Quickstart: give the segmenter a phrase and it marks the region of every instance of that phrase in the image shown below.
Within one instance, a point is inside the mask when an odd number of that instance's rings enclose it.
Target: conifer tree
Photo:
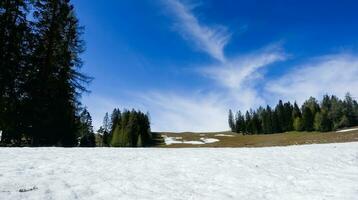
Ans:
[[[2,141],[9,144],[12,139],[19,143],[22,137],[22,133],[26,133],[25,129],[28,125],[28,123],[24,106],[28,98],[24,91],[28,75],[28,71],[30,67],[31,54],[33,50],[33,43],[30,24],[27,19],[29,2],[26,0],[2,0],[0,3],[0,130],[2,130]]]
[[[110,137],[110,120],[108,115],[108,111],[107,113],[106,111],[105,116],[103,120],[103,124],[102,128],[103,128],[102,134],[102,138],[103,146],[109,146],[110,141],[108,140],[110,140],[109,135]]]
[[[228,120],[229,126],[232,132],[237,132],[235,125],[234,117],[231,109],[230,108],[229,113]]]
[[[78,136],[79,134],[80,140],[80,146],[83,147],[95,147],[95,137],[92,124],[92,119],[90,114],[86,108],[84,108],[80,115],[80,126]]]
[[[307,106],[303,108],[303,115],[302,119],[303,129],[306,131],[312,131],[313,129],[314,116],[311,110],[311,109]]]
[[[293,122],[293,127],[295,131],[303,131],[304,127],[303,126],[303,121],[301,117],[296,117]]]
[[[81,37],[82,30],[74,13],[73,7],[68,0],[36,0],[34,4],[34,32],[36,35],[36,43],[34,53],[34,66],[31,71],[31,80],[29,80],[30,86],[27,91],[31,98],[29,105],[32,122],[31,127],[29,130],[33,139],[33,145],[53,145],[72,146],[76,144],[76,140],[75,135],[78,128],[76,112],[76,108],[79,104],[77,99],[81,93],[87,91],[83,85],[89,82],[90,78],[80,73],[79,68],[83,65],[78,55],[83,52],[83,43]]]

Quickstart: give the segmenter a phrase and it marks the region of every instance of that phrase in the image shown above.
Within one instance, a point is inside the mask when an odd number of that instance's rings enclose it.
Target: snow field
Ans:
[[[352,143],[308,145],[281,147],[249,148],[185,148],[177,149],[155,148],[19,148],[0,148],[0,199],[57,199],[61,200],[72,199],[166,199],[250,199],[286,199],[295,200],[300,199],[321,200],[355,200],[358,196],[358,142]]]

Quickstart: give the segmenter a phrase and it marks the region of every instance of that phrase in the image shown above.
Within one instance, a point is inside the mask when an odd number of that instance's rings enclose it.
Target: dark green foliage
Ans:
[[[296,117],[295,119],[294,117],[293,126],[294,130],[297,131],[303,131],[304,129],[302,119],[301,117]]]
[[[303,114],[302,121],[303,129],[307,131],[313,131],[314,129],[313,130],[314,115],[310,108],[308,107],[303,107]]]
[[[234,130],[231,131],[239,133],[241,133],[239,132],[244,133],[246,132],[245,119],[246,118],[242,115],[240,111],[237,113],[236,113],[235,117],[234,126],[233,124]]]
[[[236,131],[235,123],[233,114],[230,108],[229,113],[228,120],[229,126],[232,131]]]
[[[263,110],[262,114],[261,112],[262,126],[262,130],[264,134],[268,134],[273,133],[272,115],[272,111],[270,107],[271,106],[267,106],[265,110]]]
[[[115,127],[112,133],[111,146],[116,147],[140,147],[149,146],[151,143],[151,137],[149,117],[148,114],[145,114],[139,111],[134,110],[130,111],[125,110],[118,116],[117,121],[113,121]],[[119,110],[115,111],[120,114]]]
[[[103,125],[101,135],[102,133],[102,140],[103,146],[108,146],[110,145],[110,141],[111,125],[111,121],[110,121],[108,113],[106,113],[104,118],[103,121]]]
[[[84,108],[80,115],[80,123],[79,130],[77,134],[80,139],[80,145],[78,146],[85,147],[95,147],[95,136],[93,130],[92,123],[92,119],[90,113],[86,110],[88,109]]]
[[[332,130],[332,127],[331,122],[328,118],[328,116],[327,111],[322,109],[321,112],[317,112],[315,116],[314,123],[314,129],[317,131],[326,132]]]
[[[77,142],[76,135],[80,125],[78,114],[79,103],[78,98],[82,92],[86,91],[84,85],[91,80],[79,72],[82,63],[78,55],[83,52],[83,44],[81,37],[82,30],[74,13],[74,9],[68,0],[2,0],[0,4],[0,121],[0,130],[4,130],[4,143],[16,143],[25,138],[34,146],[75,146]]]
[[[318,101],[315,98],[311,97],[303,103],[301,110],[295,101],[293,105],[289,102],[284,103],[280,100],[273,110],[269,105],[265,109],[260,107],[255,111],[251,110],[246,112],[245,117],[241,115],[241,111],[238,111],[235,115],[235,120],[230,121],[230,127],[235,127],[231,129],[234,132],[246,134],[265,134],[285,132],[294,130],[299,131],[311,131],[315,130],[323,132],[335,130],[339,128],[354,126],[358,126],[358,105],[357,101],[353,99],[348,92],[343,101],[334,96],[325,95],[319,105]],[[230,109],[231,116],[233,115]]]
[[[301,111],[296,102],[295,101],[293,108],[292,114],[292,118],[294,119],[298,117],[298,118],[302,118],[302,114]]]
[[[27,79],[26,75],[28,70],[31,66],[30,62],[33,49],[32,36],[30,24],[26,18],[28,14],[28,1],[22,0],[2,0],[0,3],[0,130],[2,130],[2,142],[9,143],[13,142],[19,144],[22,137],[28,124],[24,118],[25,118],[24,106],[28,98],[24,95],[25,91],[24,90]]]

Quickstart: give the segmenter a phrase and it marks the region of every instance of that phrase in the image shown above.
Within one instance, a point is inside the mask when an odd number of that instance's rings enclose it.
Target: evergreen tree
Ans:
[[[274,133],[278,133],[281,132],[281,128],[279,127],[281,127],[279,123],[279,119],[276,109],[272,112],[272,128]]]
[[[312,131],[313,129],[314,116],[311,110],[311,109],[307,106],[303,108],[303,116],[302,120],[303,128],[305,131]]]
[[[281,132],[285,131],[285,126],[286,122],[283,103],[282,102],[280,99],[279,102],[276,107],[275,111],[277,114],[277,118],[278,122],[277,127],[278,125],[277,129],[277,132]]]
[[[303,121],[301,117],[296,117],[293,122],[293,126],[295,131],[303,131],[304,129],[303,125]]]
[[[333,124],[333,129],[335,130],[341,127],[340,124],[342,118],[344,114],[343,103],[339,98],[333,95],[332,94],[330,101],[331,107],[328,112],[328,116],[330,120]]]
[[[298,117],[301,118],[302,116],[302,115],[301,111],[296,102],[295,102],[293,107],[292,118],[294,119]]]
[[[53,145],[72,146],[76,144],[75,134],[78,127],[76,116],[76,108],[79,104],[77,100],[78,96],[87,89],[82,85],[88,83],[90,79],[79,72],[79,68],[83,65],[78,55],[83,52],[83,43],[80,37],[82,30],[74,13],[73,7],[68,0],[36,0],[34,4],[35,11],[34,12],[34,31],[36,35],[36,42],[34,54],[34,67],[32,68],[29,82],[30,86],[27,91],[31,98],[29,104],[31,116],[31,127],[29,130],[33,140],[33,145]]]
[[[8,143],[12,141],[19,143],[28,124],[28,123],[24,106],[28,98],[24,91],[28,71],[30,67],[31,54],[33,50],[33,43],[30,25],[27,19],[28,11],[28,1],[24,0],[2,0],[0,3],[0,130],[2,130],[2,138],[3,142]]]
[[[111,142],[111,146],[116,147],[135,147],[139,146],[141,147],[148,146],[152,143],[151,138],[150,127],[149,116],[139,111],[134,110],[130,111],[126,110],[122,112],[120,119],[115,123],[116,125],[113,134]]]
[[[350,122],[349,123],[349,118],[345,115],[344,114],[339,122],[338,127],[339,128],[344,128],[349,126]]]
[[[245,132],[245,133],[250,134],[252,134],[253,133],[252,122],[250,113],[247,111],[245,115],[245,126],[246,124],[245,129],[246,127]]]
[[[79,130],[78,135],[80,139],[80,146],[83,147],[95,147],[95,136],[93,131],[92,120],[91,116],[87,109],[85,108],[84,108],[80,115],[80,126]]]
[[[273,133],[272,124],[272,111],[270,107],[271,106],[267,106],[265,110],[263,111],[262,116],[262,126],[263,132],[264,134],[268,134]]]
[[[355,125],[356,118],[354,110],[354,101],[350,93],[347,93],[343,102],[343,112],[346,117],[347,117],[348,121],[346,124],[347,127]]]
[[[264,134],[284,132],[293,130],[300,131],[311,131],[315,130],[323,132],[334,130],[340,128],[358,125],[358,103],[348,92],[345,97],[344,101],[333,95],[332,96],[324,95],[320,105],[315,98],[311,97],[303,103],[301,110],[295,101],[293,105],[289,102],[284,103],[280,100],[273,111],[268,105],[265,109],[261,107],[255,110],[246,111],[245,116],[241,115],[241,111],[237,112],[233,121],[232,120],[233,116],[229,114],[229,120],[234,128],[235,132],[241,132],[244,134],[259,134],[264,133]]]
[[[293,113],[293,109],[294,109],[290,102],[286,102],[288,103],[284,103],[284,121],[285,125],[284,123],[283,131],[292,131],[293,129],[293,119],[292,117]]]
[[[103,146],[109,146],[110,140],[110,121],[107,111],[103,120],[103,124],[102,128],[103,128],[102,134],[102,138]]]
[[[332,129],[330,120],[328,119],[328,115],[326,110],[321,110],[321,112],[317,112],[315,116],[314,123],[314,129],[317,131],[326,132],[331,130]]]
[[[229,126],[232,132],[236,132],[237,131],[235,125],[236,124],[238,123],[235,123],[233,114],[231,109],[230,108],[229,113],[228,120]]]

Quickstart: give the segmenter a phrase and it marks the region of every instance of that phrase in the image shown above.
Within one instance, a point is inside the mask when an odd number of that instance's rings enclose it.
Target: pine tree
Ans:
[[[303,131],[304,129],[303,125],[303,121],[301,117],[296,117],[293,122],[293,126],[295,131]]]
[[[110,140],[109,135],[110,137],[110,121],[107,111],[103,120],[103,129],[102,138],[103,146],[109,146]]]
[[[229,113],[228,120],[229,126],[232,132],[236,132],[237,131],[235,127],[236,126],[234,125],[238,123],[235,123],[233,114],[231,109],[230,108]]]
[[[345,116],[346,116],[348,120],[347,127],[355,124],[356,117],[354,111],[354,101],[350,93],[347,93],[343,102],[343,112]]]
[[[273,133],[272,122],[272,111],[270,107],[270,106],[267,105],[267,106],[263,113],[262,114],[262,123],[263,133],[268,134]]]
[[[305,131],[312,131],[313,129],[314,116],[311,110],[311,109],[307,106],[303,108],[303,116],[302,120],[303,128]]]
[[[36,0],[34,4],[35,11],[34,12],[34,32],[36,35],[36,42],[34,54],[34,65],[29,82],[30,86],[27,91],[31,98],[29,105],[32,122],[31,127],[29,130],[33,139],[33,145],[52,145],[73,146],[76,142],[75,134],[78,128],[76,112],[78,104],[78,98],[81,93],[86,91],[84,84],[88,83],[90,79],[79,72],[79,68],[83,65],[78,55],[83,52],[83,43],[80,37],[82,30],[74,13],[73,6],[66,0],[59,0],[55,1],[49,0]]]
[[[301,118],[302,116],[302,115],[301,111],[296,102],[294,102],[293,110],[292,114],[292,118],[294,119],[298,117]]]
[[[19,143],[22,137],[22,133],[26,133],[25,129],[28,125],[28,123],[24,106],[28,98],[24,91],[27,77],[27,73],[30,67],[31,54],[33,50],[33,43],[30,25],[27,19],[28,11],[28,1],[24,0],[2,0],[0,3],[0,128],[3,132],[2,137],[3,142],[10,143],[12,139]]]
[[[332,129],[330,120],[328,119],[328,115],[326,110],[321,110],[321,112],[317,112],[315,116],[314,123],[314,129],[317,131],[326,132],[331,130]]]
[[[150,127],[149,116],[139,111],[134,110],[130,111],[123,111],[119,120],[116,124],[111,141],[111,146],[116,147],[133,147],[142,146],[140,147],[148,146],[152,143],[151,138]]]
[[[277,131],[279,132],[283,132],[285,128],[284,127],[286,123],[285,120],[284,106],[283,105],[282,100],[279,100],[279,102],[276,107],[275,111],[277,114],[278,124]]]
[[[245,133],[250,134],[252,134],[253,133],[252,122],[250,113],[247,111],[245,115],[245,126],[246,124],[245,129]]]
[[[87,109],[85,108],[84,108],[80,115],[80,128],[78,134],[80,138],[80,146],[83,147],[95,147],[95,136],[93,131],[92,120],[91,116]]]
[[[284,120],[285,118],[284,122],[285,123],[284,125],[284,129],[282,130],[287,131],[292,131],[293,129],[293,119],[292,117],[293,113],[293,109],[294,109],[290,102],[286,102],[285,104],[284,102]]]

